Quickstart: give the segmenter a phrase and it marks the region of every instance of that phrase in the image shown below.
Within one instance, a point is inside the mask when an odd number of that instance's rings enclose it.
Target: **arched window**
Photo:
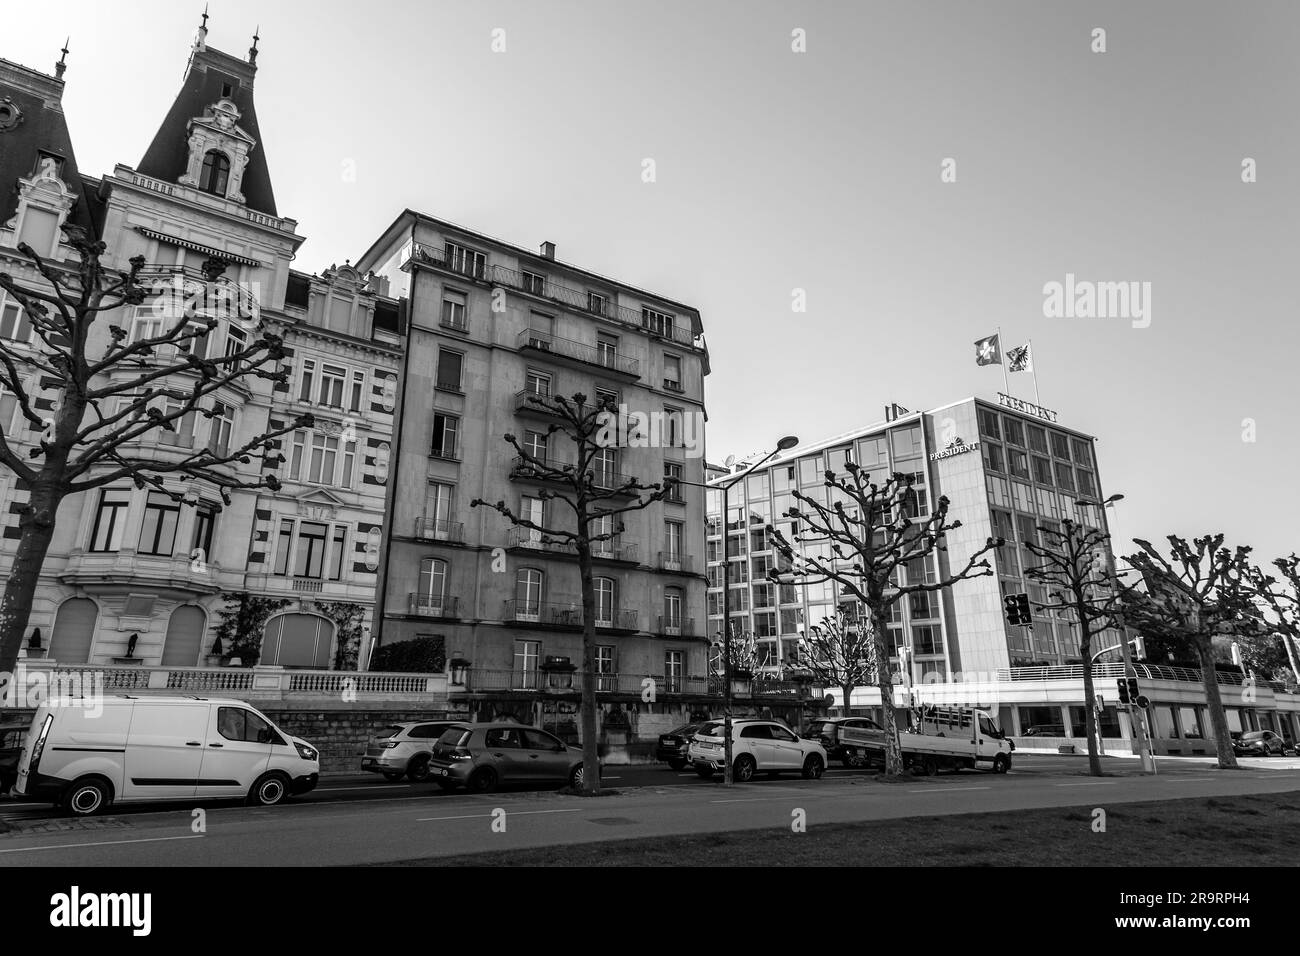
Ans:
[[[612,578],[596,577],[594,582],[596,605],[596,625],[612,626],[614,622],[615,588],[615,582]]]
[[[272,617],[265,626],[263,643],[260,656],[260,663],[290,667],[328,669],[335,628],[334,623],[319,615],[294,612]]]
[[[193,605],[181,605],[174,609],[170,617],[163,647],[161,665],[165,667],[189,667],[197,665],[204,650],[202,645],[206,624],[206,616],[200,607]]]
[[[539,618],[544,582],[544,576],[541,570],[533,568],[520,568],[517,575],[516,590],[516,619],[535,620]]]
[[[227,190],[230,168],[230,162],[227,156],[219,150],[209,150],[205,155],[199,180],[199,188],[206,192],[225,197]]]
[[[441,615],[443,611],[447,569],[447,562],[437,558],[424,558],[421,562],[419,577],[419,590],[416,596],[418,613]]]
[[[85,664],[89,660],[98,614],[98,606],[93,600],[86,598],[71,598],[60,606],[56,616],[50,644],[49,657],[59,664]]]

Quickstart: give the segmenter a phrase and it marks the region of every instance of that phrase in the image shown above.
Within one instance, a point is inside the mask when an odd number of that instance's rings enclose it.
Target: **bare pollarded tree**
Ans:
[[[1259,610],[1263,631],[1258,637],[1248,636],[1243,643],[1247,663],[1276,680],[1288,668],[1294,681],[1300,681],[1300,557],[1293,553],[1285,558],[1275,559],[1271,564],[1276,576],[1257,566],[1248,568],[1246,583],[1251,597]]]
[[[870,622],[857,612],[856,605],[839,605],[834,612],[819,623],[811,625],[800,646],[798,665],[808,670],[820,684],[839,688],[843,695],[843,714],[849,716],[851,696],[855,688],[874,685],[877,681],[876,645]]]
[[[572,395],[530,395],[529,403],[545,410],[556,420],[545,429],[541,442],[526,446],[512,433],[503,437],[518,453],[512,466],[518,475],[537,481],[544,510],[541,519],[520,514],[501,501],[491,503],[475,498],[471,507],[491,507],[514,526],[535,532],[538,545],[558,543],[572,547],[578,558],[581,586],[583,641],[581,720],[583,751],[582,792],[593,796],[600,791],[597,730],[596,601],[593,565],[593,546],[614,540],[623,530],[621,515],[644,509],[667,496],[674,486],[670,482],[646,483],[617,472],[616,406],[609,401],[592,403],[583,392]],[[572,459],[551,457],[558,454],[573,455]],[[549,506],[553,502],[563,507],[557,509]],[[556,439],[564,440],[562,449]]]
[[[962,580],[994,573],[984,555],[1003,542],[992,538],[963,560],[958,571],[941,574],[937,559],[946,549],[946,534],[961,527],[961,521],[949,520],[949,499],[940,496],[929,515],[922,515],[912,474],[895,473],[878,485],[852,460],[846,459],[844,476],[827,470],[824,483],[830,497],[829,505],[797,490],[792,493],[799,506],[786,512],[798,529],[788,538],[771,524],[767,528],[783,566],[769,570],[769,578],[780,583],[813,584],[834,581],[843,593],[861,602],[868,611],[874,644],[876,684],[880,691],[886,742],[885,774],[901,776],[903,767],[894,709],[888,626],[892,606],[910,595],[940,591]]]
[[[61,504],[66,497],[121,481],[155,489],[180,502],[184,497],[164,486],[166,476],[184,476],[214,485],[228,504],[233,488],[279,488],[278,479],[258,468],[251,479],[223,466],[252,463],[254,454],[271,462],[280,435],[312,423],[309,415],[243,442],[216,441],[203,448],[149,452],[159,433],[173,431],[179,421],[217,415],[217,391],[255,379],[284,382],[282,339],[264,328],[246,293],[220,279],[225,264],[209,260],[200,279],[191,277],[188,290],[176,286],[174,272],[160,273],[154,285],[142,257],[133,258],[127,271],[108,269],[101,262],[106,246],[80,227],[64,226],[67,241],[80,257],[75,270],[46,260],[24,243],[17,247],[46,283],[41,287],[16,282],[9,273],[0,273],[0,289],[21,306],[30,331],[31,344],[0,339],[0,388],[15,398],[17,412],[34,440],[0,430],[0,461],[30,493],[19,519],[20,536],[0,609],[0,672],[13,671]],[[110,321],[113,313],[148,303],[153,307],[152,320],[139,335]],[[238,329],[219,349],[207,341],[223,319]],[[24,458],[15,446],[22,441],[34,442]]]

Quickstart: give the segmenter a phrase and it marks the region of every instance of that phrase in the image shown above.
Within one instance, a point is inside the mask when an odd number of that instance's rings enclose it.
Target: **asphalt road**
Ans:
[[[107,817],[69,820],[45,805],[0,800],[0,817],[16,829],[0,837],[0,866],[94,866],[347,865],[569,843],[789,826],[795,810],[803,810],[809,829],[820,824],[1054,806],[1097,806],[1136,801],[1300,790],[1300,758],[1243,759],[1241,772],[1219,772],[1209,759],[1163,758],[1156,777],[1141,776],[1135,760],[1107,759],[1108,778],[1088,778],[1085,761],[1076,757],[1018,755],[1012,773],[966,772],[912,779],[897,785],[878,784],[867,771],[831,769],[821,781],[805,781],[794,775],[731,787],[660,767],[607,767],[606,784],[621,791],[614,797],[591,799],[561,795],[551,790],[512,790],[488,794],[445,794],[432,784],[388,783],[373,775],[326,777],[316,791],[276,808],[251,808],[229,803],[192,803],[115,808]]]

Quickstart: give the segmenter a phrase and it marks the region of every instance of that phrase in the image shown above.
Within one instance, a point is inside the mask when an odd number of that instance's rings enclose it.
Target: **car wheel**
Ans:
[[[714,772],[710,769],[706,767],[697,767],[695,770],[698,776],[704,779],[710,779],[714,776]]]
[[[498,783],[498,775],[494,770],[488,767],[481,767],[472,773],[468,781],[468,789],[474,792],[489,792],[495,789]]]
[[[939,768],[937,759],[932,756],[926,756],[921,763],[921,771],[924,776],[937,776]]]
[[[748,782],[752,779],[756,771],[756,763],[753,757],[747,754],[742,754],[734,760],[733,769],[733,779],[740,782]]]
[[[405,776],[405,772],[384,771],[380,773],[384,779],[391,782],[399,781]]]
[[[993,772],[1003,774],[1009,771],[1011,762],[1009,757],[1003,754],[1000,754],[994,757],[993,766]]]
[[[569,774],[569,786],[576,790],[582,788],[584,780],[584,772],[582,764],[577,764]]]
[[[669,768],[675,771],[680,771],[685,768],[687,762],[683,759],[674,759],[667,761]]]
[[[421,754],[412,758],[408,765],[406,773],[409,779],[413,782],[420,782],[428,779],[430,772],[430,757],[426,754]]]
[[[77,781],[65,792],[61,807],[75,816],[91,816],[101,811],[111,801],[111,791],[107,782],[97,778],[87,778]]]
[[[288,794],[289,779],[285,774],[278,772],[268,772],[257,779],[250,790],[248,797],[248,803],[255,806],[273,806],[283,801]]]
[[[821,779],[825,768],[822,758],[816,754],[810,754],[805,761],[802,770],[802,776],[806,779]]]

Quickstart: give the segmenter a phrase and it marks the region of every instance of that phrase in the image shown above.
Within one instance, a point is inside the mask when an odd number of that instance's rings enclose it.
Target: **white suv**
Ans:
[[[827,753],[819,741],[798,738],[785,724],[772,720],[746,718],[732,719],[733,751],[733,779],[740,782],[749,781],[757,773],[800,772],[805,779],[821,778],[827,763]],[[708,778],[724,770],[724,721],[712,720],[700,727],[689,746],[688,756],[699,777]]]
[[[421,721],[389,725],[373,737],[365,750],[361,764],[361,770],[381,774],[387,780],[394,782],[406,777],[413,782],[422,782],[430,777],[430,758],[433,746],[445,731],[459,724],[454,721]]]

